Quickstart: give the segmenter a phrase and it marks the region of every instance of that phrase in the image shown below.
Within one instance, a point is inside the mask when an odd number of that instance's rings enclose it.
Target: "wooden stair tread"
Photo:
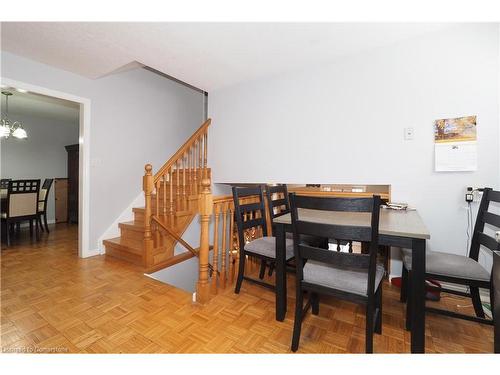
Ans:
[[[174,212],[174,216],[177,217],[189,216],[194,215],[198,214],[192,210],[180,210]],[[167,217],[167,218],[171,216],[167,213],[166,215],[160,214],[159,218]],[[154,209],[152,214],[156,216],[154,211]],[[133,211],[136,212],[141,212],[139,211]]]
[[[137,224],[137,223],[133,221],[129,221],[127,222],[123,222],[119,223],[119,227],[121,228],[125,228],[129,230],[132,230],[140,232],[144,232],[144,225],[142,224]]]

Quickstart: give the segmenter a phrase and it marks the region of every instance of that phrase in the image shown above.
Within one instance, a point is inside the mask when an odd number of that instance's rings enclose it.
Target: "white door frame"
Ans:
[[[98,254],[90,249],[89,213],[90,209],[89,200],[89,188],[90,140],[90,108],[91,102],[89,99],[80,97],[70,94],[14,80],[4,77],[0,77],[2,84],[11,87],[25,90],[35,93],[58,98],[79,103],[80,105],[79,128],[79,213],[78,248],[78,255],[83,258]]]

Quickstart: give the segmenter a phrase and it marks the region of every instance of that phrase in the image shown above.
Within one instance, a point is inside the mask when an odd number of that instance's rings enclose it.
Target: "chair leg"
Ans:
[[[40,240],[39,225],[38,220],[38,216],[35,220],[35,235],[36,241],[39,241]]]
[[[49,232],[49,230],[47,220],[47,214],[45,211],[43,215],[44,219],[44,222],[45,228],[47,232],[48,234]]]
[[[240,252],[238,272],[237,280],[235,288],[235,293],[238,294],[239,294],[243,279],[244,273],[245,262],[245,258],[246,258],[244,253]]]
[[[299,284],[296,288],[296,305],[295,312],[294,325],[291,349],[295,353],[298,349],[301,331],[301,327],[303,318],[302,316],[303,312],[303,293]]]
[[[33,219],[30,219],[29,222],[30,238],[33,238]]]
[[[268,276],[271,277],[273,273],[275,267],[275,263],[273,262],[272,261],[269,265]]]
[[[318,315],[319,313],[319,295],[316,293],[311,293],[310,297],[312,310],[312,314],[314,315]]]
[[[484,318],[485,318],[485,314],[482,305],[480,298],[479,289],[478,287],[470,287],[470,289],[471,297],[475,312],[477,317]]]
[[[405,302],[407,302],[408,290],[408,271],[404,265],[403,263],[402,274],[401,286],[400,297],[400,301],[404,303]]]
[[[266,262],[263,258],[261,261],[261,262],[259,274],[259,279],[263,279],[265,274]]]
[[[373,295],[372,297],[368,299],[368,302],[366,306],[366,316],[365,339],[365,352],[368,354],[373,353],[373,344],[374,322],[374,309],[375,299]]]
[[[10,228],[9,228],[10,226],[8,222],[7,221],[6,228],[6,237],[7,247],[10,247]]]
[[[376,320],[374,329],[375,333],[380,334],[382,333],[382,311],[383,313],[382,304],[382,285],[379,285],[376,295],[376,307],[378,311],[377,318]]]
[[[411,274],[411,272],[408,272],[407,293],[408,296],[406,306],[406,320],[405,324],[406,326],[406,330],[409,331],[411,330],[411,321],[412,301],[412,288],[410,280]]]
[[[490,283],[490,291],[489,289],[490,302],[491,312],[493,313],[495,310],[495,293],[493,285],[493,283]],[[500,319],[500,317],[499,317],[496,319]],[[492,318],[495,319],[495,317]],[[499,338],[500,340],[500,337]]]
[[[44,230],[41,219],[41,218],[40,214],[37,218],[37,222],[40,226],[42,232],[44,232]]]

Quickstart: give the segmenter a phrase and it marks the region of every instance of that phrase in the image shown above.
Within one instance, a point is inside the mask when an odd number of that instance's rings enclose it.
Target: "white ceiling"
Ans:
[[[137,62],[148,66],[207,91],[249,80],[327,63],[340,57],[379,47],[422,34],[439,30],[452,24],[394,23],[52,23],[2,23],[2,49],[91,78],[101,77],[125,66],[136,67]]]
[[[61,99],[33,93],[24,93],[16,91],[14,88],[2,87],[2,91],[7,91],[12,93],[13,95],[9,97],[8,108],[9,118],[13,121],[21,119],[27,116],[52,120],[59,121],[66,123],[78,124],[79,116],[79,104],[77,103]],[[1,107],[2,115],[5,111],[6,98],[1,94]]]

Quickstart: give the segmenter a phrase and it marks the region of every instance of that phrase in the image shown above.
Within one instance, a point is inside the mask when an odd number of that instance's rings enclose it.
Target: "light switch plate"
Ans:
[[[404,139],[407,140],[413,140],[414,136],[414,131],[413,127],[406,127],[408,128],[404,128]]]

